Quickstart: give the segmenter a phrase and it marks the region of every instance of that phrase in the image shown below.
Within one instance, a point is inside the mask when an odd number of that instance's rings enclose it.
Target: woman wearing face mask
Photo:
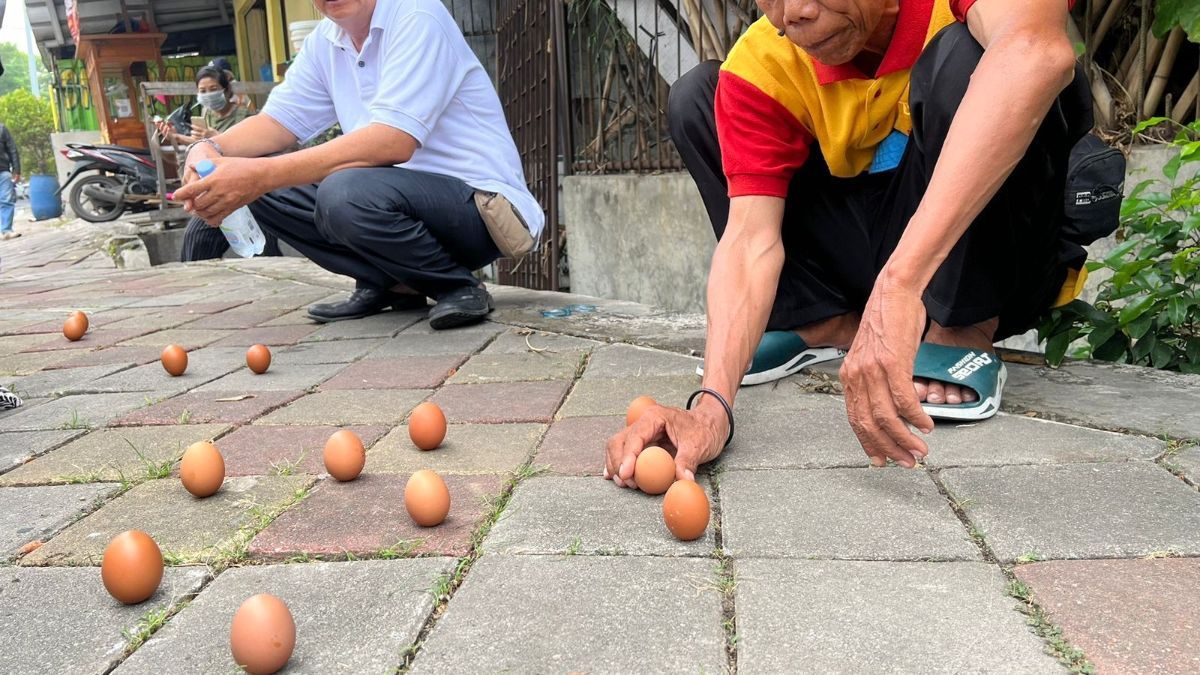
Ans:
[[[164,123],[160,124],[160,130],[168,140],[184,146],[227,130],[254,113],[235,104],[231,78],[225,70],[209,65],[199,70],[196,75],[197,99],[204,109],[202,117],[193,119],[191,134],[176,134]],[[228,250],[228,242],[219,229],[210,226],[198,217],[192,217],[188,223],[181,252],[182,262],[219,258]],[[265,255],[279,255],[278,242],[273,236],[269,236]]]

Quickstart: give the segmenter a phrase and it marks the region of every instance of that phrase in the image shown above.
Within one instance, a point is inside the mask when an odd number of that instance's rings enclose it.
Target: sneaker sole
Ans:
[[[804,369],[825,362],[840,359],[845,356],[845,352],[836,348],[817,348],[807,350],[775,368],[751,374],[746,374],[741,381],[741,386],[752,386],[764,384],[780,380]],[[703,365],[697,367],[696,373],[703,378]]]

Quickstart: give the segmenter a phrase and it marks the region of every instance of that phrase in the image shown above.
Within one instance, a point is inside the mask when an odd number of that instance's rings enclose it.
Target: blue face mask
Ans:
[[[228,100],[223,91],[198,93],[197,98],[198,102],[206,109],[214,111],[219,111],[225,108],[228,104]]]

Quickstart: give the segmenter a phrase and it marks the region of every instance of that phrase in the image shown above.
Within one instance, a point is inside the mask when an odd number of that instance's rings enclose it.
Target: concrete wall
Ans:
[[[67,159],[61,154],[61,150],[65,148],[67,143],[80,143],[97,144],[102,142],[101,131],[70,131],[68,132],[58,132],[50,134],[55,161],[57,177],[60,185],[63,185],[70,172],[74,167],[76,163]]]
[[[570,176],[563,180],[563,221],[567,230],[571,288],[574,293],[633,301],[678,311],[703,311],[707,276],[715,239],[698,192],[686,172],[656,175]]]

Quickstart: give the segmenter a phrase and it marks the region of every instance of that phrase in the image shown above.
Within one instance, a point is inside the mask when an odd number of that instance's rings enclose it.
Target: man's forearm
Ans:
[[[317,183],[337,171],[345,169],[396,165],[408,161],[415,150],[416,142],[409,134],[381,124],[371,124],[365,127],[322,144],[296,152],[266,159],[271,165],[268,173],[280,179],[270,187],[276,189],[293,185]]]
[[[707,293],[708,321],[705,354],[704,386],[715,389],[732,404],[742,378],[765,331],[775,297],[784,259],[784,251],[779,232],[782,219],[784,200],[770,197],[743,197],[734,199],[730,212],[730,221],[713,257]]]
[[[1025,153],[1055,98],[1068,83],[1074,58],[1048,57],[1046,49],[1038,49],[1038,42],[1020,34],[999,38],[985,51],[952,123],[929,187],[884,271],[890,279],[922,292],[963,233],[998,191]]]
[[[267,115],[260,114],[249,117],[211,139],[219,145],[223,155],[230,157],[244,157],[248,158],[261,157],[282,151],[295,144],[297,140],[295,136],[275,120]]]

